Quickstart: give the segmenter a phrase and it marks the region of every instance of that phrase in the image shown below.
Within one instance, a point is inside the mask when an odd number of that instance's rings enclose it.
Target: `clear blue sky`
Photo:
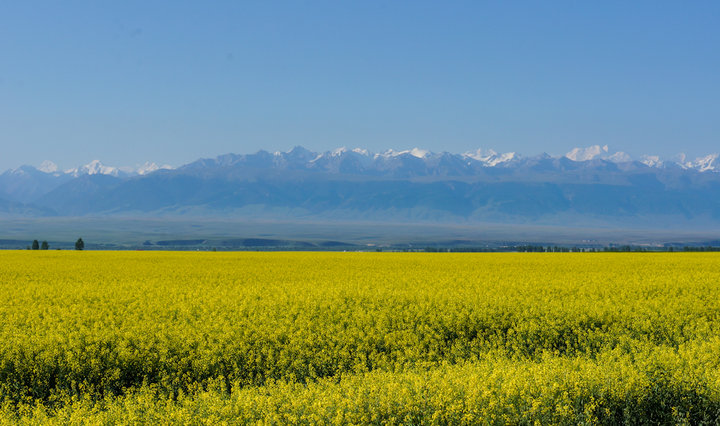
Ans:
[[[418,147],[439,151],[461,152],[482,147],[528,154],[561,154],[576,146],[605,144],[633,155],[652,154],[671,156],[681,151],[693,156],[720,151],[720,2],[639,1],[553,2],[295,1],[230,1],[226,2],[128,1],[19,1],[0,4],[0,170],[50,159],[65,168],[97,159],[115,165],[133,165],[148,160],[176,165],[202,157],[267,150],[286,150],[297,144],[315,150],[360,146],[374,151]]]

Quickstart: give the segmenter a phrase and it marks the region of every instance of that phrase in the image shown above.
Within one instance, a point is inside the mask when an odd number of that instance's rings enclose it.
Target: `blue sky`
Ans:
[[[202,157],[267,150],[286,150],[298,144],[317,151],[343,146],[367,148],[374,151],[419,147],[437,151],[463,152],[483,147],[534,155],[543,151],[559,155],[576,146],[599,144],[634,155],[655,154],[669,157],[683,151],[691,156],[720,151],[720,2],[558,2],[291,1],[201,2],[125,1],[121,2],[25,1],[0,4],[0,169],[51,160],[66,168],[98,159],[114,165],[132,165],[149,161],[177,165]]]

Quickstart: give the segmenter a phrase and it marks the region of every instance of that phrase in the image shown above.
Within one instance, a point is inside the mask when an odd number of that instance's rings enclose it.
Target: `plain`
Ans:
[[[712,253],[621,254],[617,253],[458,254],[438,253],[259,253],[7,251],[0,253],[0,418],[9,423],[125,423],[129,422],[248,423],[535,423],[681,423],[718,422],[720,411],[720,255]]]

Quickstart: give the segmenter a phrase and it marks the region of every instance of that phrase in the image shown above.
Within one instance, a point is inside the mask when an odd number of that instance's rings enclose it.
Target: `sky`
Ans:
[[[505,152],[562,154],[577,146],[602,145],[634,155],[655,154],[669,158],[683,151],[691,157],[720,151],[720,2],[609,1],[587,2],[493,1],[252,1],[202,2],[164,1],[29,1],[0,3],[0,170],[50,160],[67,169],[97,159],[109,165],[130,166],[150,161],[173,166],[226,153],[287,150],[298,144],[315,151],[360,147],[375,151],[418,147],[438,152],[462,152],[482,148]]]

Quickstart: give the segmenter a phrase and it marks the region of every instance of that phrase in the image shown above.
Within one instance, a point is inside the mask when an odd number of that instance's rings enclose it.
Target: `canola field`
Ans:
[[[0,252],[0,424],[508,424],[691,424],[720,422],[720,254],[711,253],[620,254],[616,253],[456,254],[440,253],[240,253],[12,251]]]

